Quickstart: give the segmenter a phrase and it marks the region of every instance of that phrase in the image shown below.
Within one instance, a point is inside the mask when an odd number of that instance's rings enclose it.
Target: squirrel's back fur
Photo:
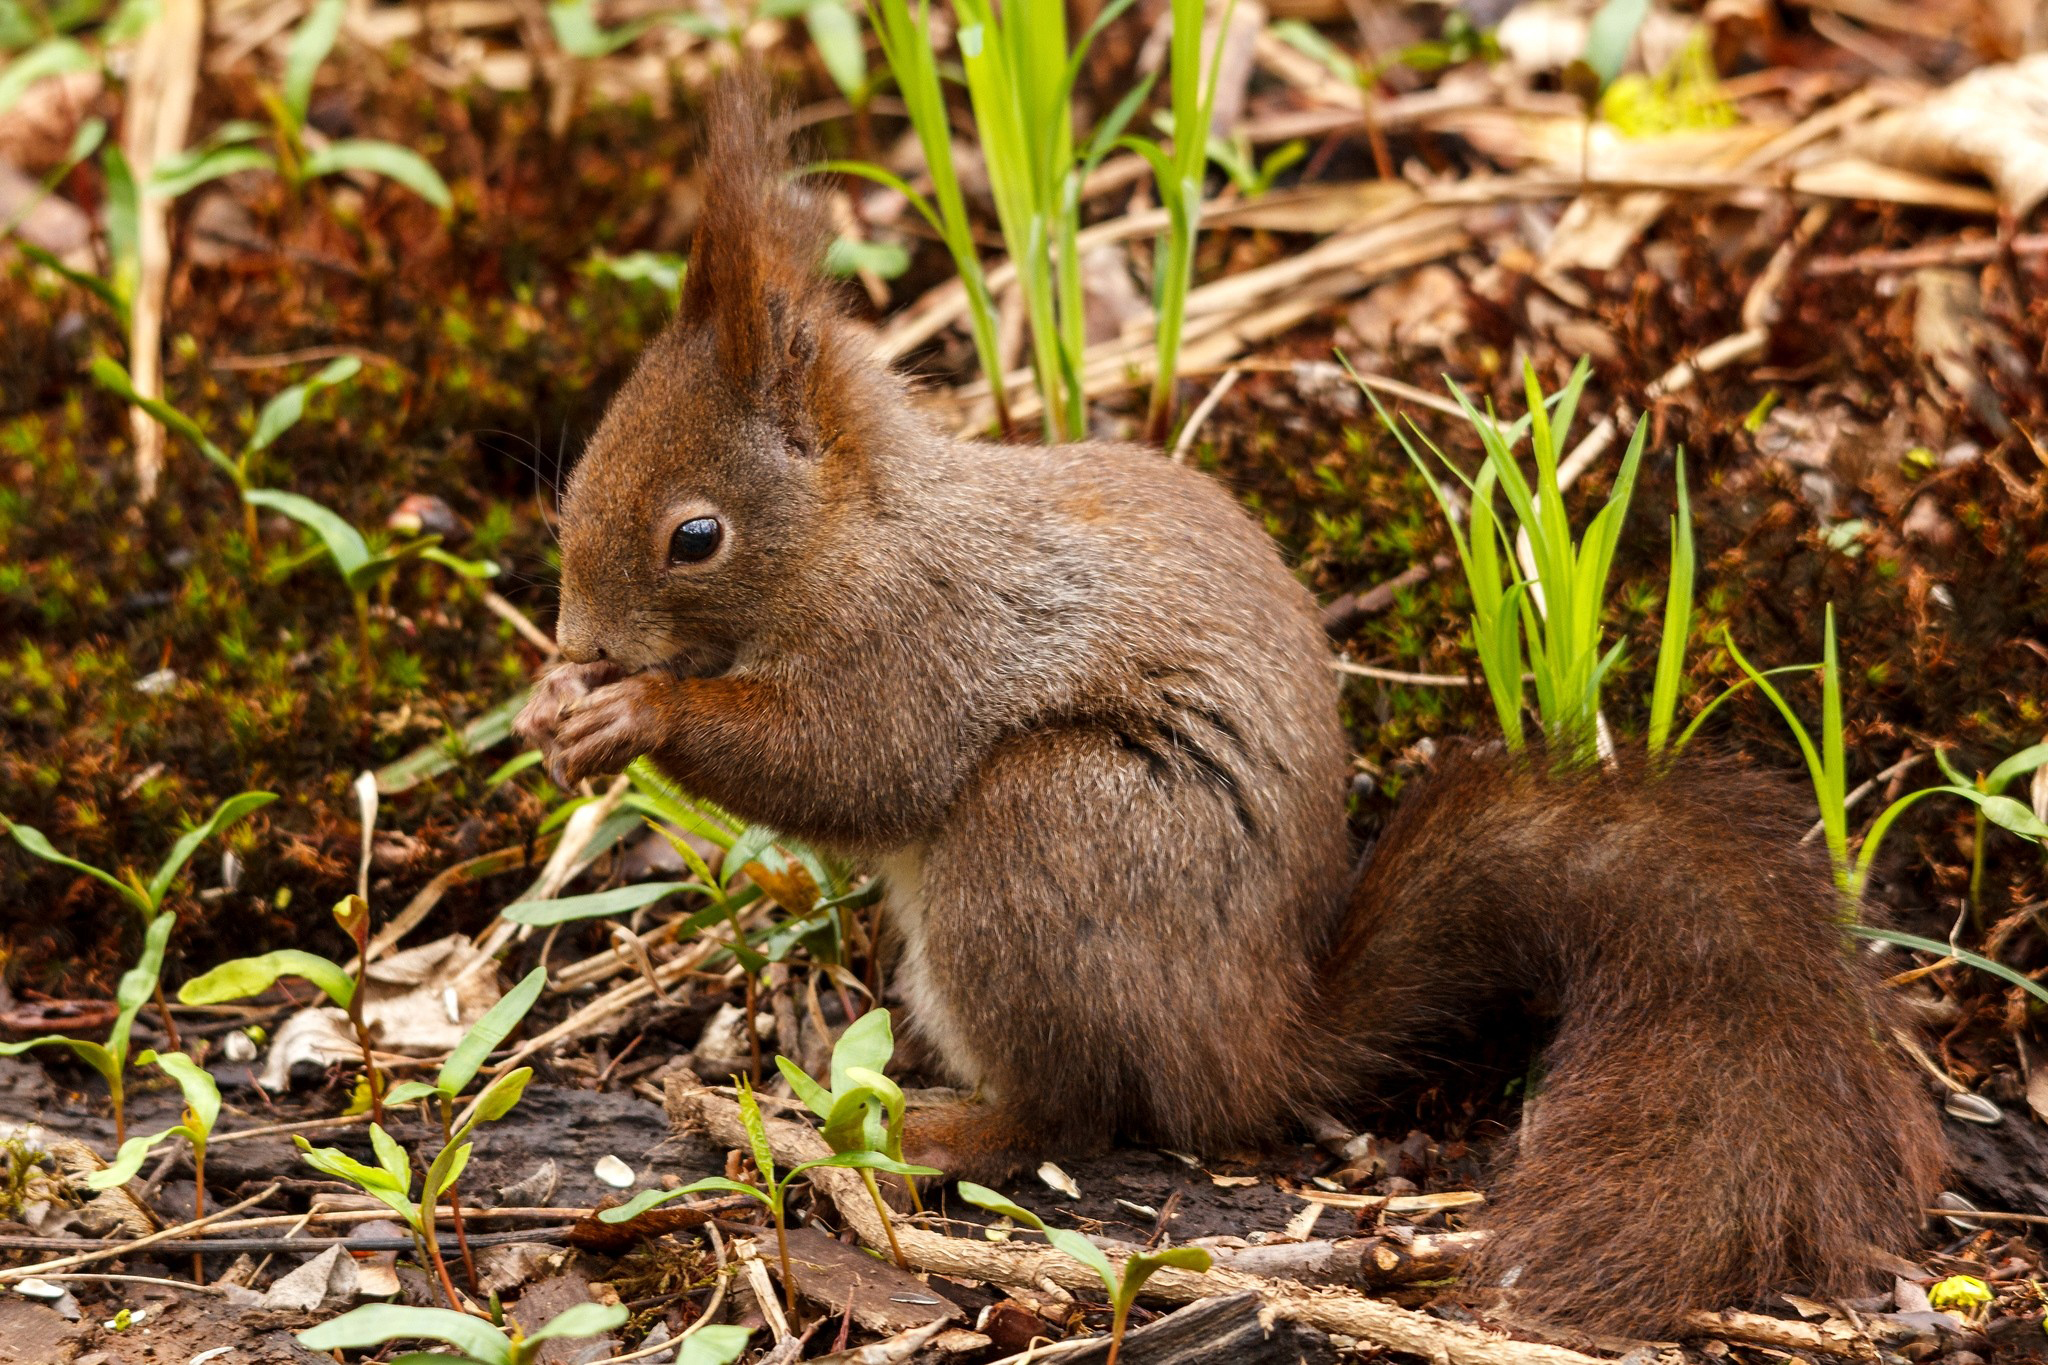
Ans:
[[[908,1020],[977,1101],[912,1117],[911,1152],[958,1174],[998,1178],[1039,1153],[1100,1147],[1115,1135],[1210,1151],[1281,1136],[1302,1106],[1358,1097],[1532,1002],[1557,1019],[1521,1152],[1498,1183],[1482,1280],[1510,1271],[1524,1305],[1591,1325],[1652,1330],[1796,1280],[1828,1293],[1860,1283],[1865,1243],[1900,1244],[1938,1163],[1930,1111],[1881,1050],[1877,1000],[1844,941],[1826,868],[1801,848],[1781,790],[1732,767],[1688,760],[1666,779],[1628,771],[1552,777],[1529,765],[1467,754],[1423,782],[1354,880],[1344,810],[1349,754],[1315,606],[1254,522],[1217,482],[1142,448],[1000,446],[951,440],[924,419],[814,278],[816,223],[779,185],[781,157],[757,98],[716,103],[705,200],[680,314],[612,405],[564,497],[561,641],[572,666],[549,676],[520,723],[566,784],[645,753],[694,793],[883,871]],[[719,527],[714,553],[678,552],[677,527]]]

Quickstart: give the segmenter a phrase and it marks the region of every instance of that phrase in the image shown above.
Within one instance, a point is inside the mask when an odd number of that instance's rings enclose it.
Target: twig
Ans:
[[[280,1184],[274,1182],[259,1193],[210,1215],[109,1247],[26,1266],[0,1269],[0,1284],[45,1273],[129,1255],[135,1252],[221,1222],[234,1214],[267,1200],[279,1190]]]
[[[1201,428],[1223,398],[1241,377],[1241,371],[1234,367],[1227,370],[1188,417],[1172,448],[1171,457],[1175,463],[1183,462]]]
[[[482,593],[482,600],[487,609],[508,623],[525,639],[550,659],[558,658],[560,651],[556,641],[544,632],[522,611],[495,591],[487,589]]]
[[[140,198],[136,247],[138,269],[130,302],[128,357],[132,386],[144,398],[162,397],[162,331],[164,303],[171,272],[171,248],[168,225],[171,197],[147,193],[153,171],[184,149],[197,88],[204,26],[203,0],[167,0],[136,46],[127,88],[123,146]],[[164,427],[139,407],[130,407],[139,502],[153,502],[162,470],[165,441]]]
[[[1331,660],[1331,667],[1344,674],[1404,684],[1465,687],[1475,685],[1475,680],[1468,676],[1408,672],[1358,664],[1342,658]]]
[[[1281,1315],[1448,1365],[1596,1365],[1594,1357],[1556,1346],[1505,1339],[1466,1325],[1438,1321],[1352,1292],[1311,1288],[1216,1267],[1205,1274],[1163,1269],[1145,1283],[1146,1296],[1170,1302],[1185,1302],[1232,1293],[1257,1292]],[[904,1226],[898,1233],[905,1255],[916,1266],[942,1274],[1026,1287],[1048,1281],[1067,1290],[1101,1288],[1094,1271],[1046,1246],[1013,1244],[998,1246],[970,1238],[954,1238]],[[747,1140],[734,1105],[682,1076],[670,1077],[666,1106],[672,1123],[684,1130],[709,1133],[715,1140],[744,1147]],[[878,1216],[855,1173],[821,1167],[810,1174],[813,1185],[834,1202],[843,1221],[879,1252],[887,1244]],[[778,1162],[798,1162],[829,1154],[821,1137],[806,1125],[769,1119],[767,1127]],[[1120,1247],[1109,1254],[1117,1260],[1128,1253]]]

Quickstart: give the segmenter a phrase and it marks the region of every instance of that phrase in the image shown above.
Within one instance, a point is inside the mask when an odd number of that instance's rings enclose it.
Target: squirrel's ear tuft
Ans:
[[[815,273],[828,238],[825,215],[814,201],[785,182],[788,161],[785,135],[771,112],[765,81],[755,73],[723,77],[713,92],[701,168],[703,204],[692,240],[679,317],[684,326],[713,328],[721,368],[740,385],[764,390],[797,387],[818,355],[820,320],[812,316],[817,291]]]

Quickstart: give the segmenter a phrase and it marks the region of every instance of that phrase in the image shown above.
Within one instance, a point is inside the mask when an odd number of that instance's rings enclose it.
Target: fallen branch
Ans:
[[[1559,1347],[1504,1338],[1469,1326],[1440,1321],[1347,1291],[1319,1289],[1218,1267],[1204,1274],[1168,1269],[1157,1272],[1144,1284],[1146,1297],[1180,1303],[1254,1291],[1281,1315],[1447,1365],[1596,1365],[1597,1358]],[[1064,1290],[1100,1289],[1094,1270],[1045,1246],[991,1243],[899,1226],[896,1236],[906,1258],[923,1270],[1003,1284],[1032,1288],[1048,1281]],[[748,1143],[735,1104],[683,1075],[669,1077],[665,1105],[671,1123],[680,1130],[710,1135],[717,1142],[743,1147]],[[863,1183],[853,1171],[819,1167],[809,1175],[814,1186],[835,1205],[842,1218],[870,1248],[885,1248],[888,1239]],[[766,1124],[777,1161],[788,1165],[830,1154],[822,1138],[806,1125],[771,1119]],[[1111,1251],[1113,1261],[1127,1253]]]

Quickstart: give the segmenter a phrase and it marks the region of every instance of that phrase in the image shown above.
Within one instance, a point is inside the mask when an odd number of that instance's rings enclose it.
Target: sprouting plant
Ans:
[[[1608,577],[1643,452],[1648,423],[1638,423],[1605,504],[1577,540],[1566,512],[1558,473],[1567,433],[1590,371],[1583,359],[1558,394],[1545,396],[1532,364],[1524,367],[1528,414],[1510,425],[1477,410],[1454,384],[1450,391],[1487,454],[1477,475],[1469,478],[1411,421],[1404,432],[1367,388],[1377,412],[1435,492],[1450,527],[1473,599],[1472,636],[1509,748],[1521,749],[1524,650],[1537,697],[1539,721],[1554,754],[1568,761],[1590,762],[1601,744],[1600,686],[1623,652],[1622,641],[1603,648],[1603,619]],[[1680,455],[1680,514],[1672,521],[1673,557],[1649,726],[1652,754],[1663,752],[1677,707],[1689,624],[1693,554]],[[1451,471],[1469,493],[1469,532],[1460,532],[1456,511],[1433,466]],[[1536,477],[1527,479],[1512,452],[1525,432],[1530,437]],[[1501,518],[1494,505],[1496,489],[1507,497],[1513,519]],[[1409,434],[1437,458],[1426,462]]]
[[[742,824],[725,811],[682,793],[643,758],[627,766],[633,787],[623,802],[665,837],[692,872],[694,880],[642,883],[584,895],[515,903],[504,912],[508,920],[537,927],[629,913],[678,893],[699,893],[710,903],[675,927],[677,937],[696,933],[723,919],[732,932],[727,948],[745,969],[745,1016],[750,1042],[749,1080],[760,1077],[762,1056],[756,1024],[757,974],[772,962],[780,961],[800,943],[810,950],[812,963],[839,987],[849,1015],[854,1012],[844,992],[850,977],[843,966],[838,913],[867,891],[846,891],[844,874],[814,850],[785,839],[768,827]],[[759,950],[751,943],[740,917],[765,894],[794,918],[771,933]],[[716,871],[679,830],[710,841],[722,854]],[[559,823],[579,802],[571,802],[551,813],[546,824]]]
[[[409,1354],[398,1358],[400,1365],[450,1361],[479,1365],[531,1365],[544,1344],[553,1340],[584,1338],[605,1334],[623,1325],[631,1315],[624,1306],[584,1303],[571,1306],[529,1335],[507,1332],[472,1314],[451,1310],[393,1304],[367,1304],[296,1335],[300,1345],[308,1350],[326,1352],[377,1347],[394,1340],[433,1340],[452,1347],[459,1354]],[[699,1336],[714,1332],[737,1333],[742,1347],[748,1334],[744,1329],[708,1327],[699,1330]],[[720,1359],[707,1357],[704,1365],[725,1365],[738,1350]]]
[[[314,147],[308,137],[308,116],[315,79],[338,39],[347,11],[347,0],[318,0],[295,31],[288,47],[281,87],[263,92],[271,127],[241,119],[224,124],[191,149],[158,167],[151,181],[151,192],[176,194],[237,171],[259,170],[280,172],[295,189],[322,177],[353,171],[377,174],[400,184],[445,213],[452,208],[452,196],[444,179],[424,157],[401,145],[377,139],[343,138]],[[259,145],[268,134],[270,150]]]
[[[219,1089],[212,1075],[181,1051],[161,1055],[148,1049],[137,1057],[139,1064],[154,1064],[177,1081],[185,1102],[180,1122],[155,1133],[124,1139],[110,1165],[87,1176],[85,1183],[94,1190],[107,1190],[132,1180],[157,1145],[172,1137],[183,1137],[191,1147],[194,1177],[194,1219],[205,1217],[205,1164],[207,1147],[221,1108]],[[194,1254],[195,1277],[204,1280],[199,1254]]]
[[[1086,139],[1076,140],[1070,105],[1076,77],[1096,36],[1128,7],[1129,0],[1112,0],[1071,47],[1064,8],[1057,5],[998,6],[990,0],[955,0],[958,48],[1003,239],[1020,285],[1033,339],[1032,364],[1048,440],[1072,439],[1085,433],[1083,293],[1077,241],[1082,183],[1108,153],[1120,144],[1146,157],[1170,220],[1155,271],[1156,359],[1150,426],[1162,434],[1170,403],[1199,212],[1215,86],[1215,61],[1205,76],[1201,56],[1201,0],[1174,0],[1170,69],[1174,126],[1183,131],[1170,150],[1123,133],[1151,89],[1150,78],[1127,93]],[[997,425],[1009,425],[994,306],[952,160],[952,134],[930,35],[929,0],[879,0],[873,9],[876,32],[923,151],[933,193],[928,199],[890,171],[866,162],[828,161],[819,168],[859,175],[902,192],[945,242],[966,289],[977,352],[995,402]]]
[[[231,481],[239,494],[252,490],[256,459],[302,419],[308,399],[320,391],[346,383],[361,370],[361,361],[352,355],[333,359],[311,378],[283,389],[265,405],[258,417],[255,429],[234,456],[215,443],[191,417],[162,399],[143,396],[134,387],[129,371],[105,354],[92,361],[91,372],[96,382],[131,404],[141,408],[166,427],[184,437]],[[252,551],[260,549],[256,521],[257,503],[243,502],[244,536]]]
[[[1405,67],[1420,72],[1438,71],[1476,60],[1491,61],[1499,58],[1499,47],[1491,32],[1476,28],[1462,12],[1447,10],[1439,38],[1419,41],[1389,52],[1375,60],[1361,63],[1309,24],[1297,19],[1284,19],[1270,26],[1272,35],[1320,64],[1339,80],[1359,91],[1368,141],[1380,179],[1392,179],[1397,173],[1385,134],[1376,117],[1375,102],[1381,82],[1394,68]]]
[[[796,1311],[796,1285],[788,1254],[786,1228],[786,1201],[791,1184],[811,1170],[823,1167],[880,1170],[906,1177],[940,1175],[934,1168],[911,1165],[874,1150],[849,1150],[798,1164],[779,1176],[772,1149],[753,1088],[744,1078],[734,1077],[740,1114],[748,1136],[761,1185],[757,1186],[720,1176],[707,1177],[677,1189],[644,1191],[623,1205],[600,1211],[598,1218],[607,1223],[623,1223],[664,1204],[690,1194],[716,1190],[747,1195],[761,1202],[769,1211],[775,1227],[786,1301],[792,1313]]]
[[[357,973],[354,978],[329,959],[299,949],[281,949],[256,957],[232,960],[186,982],[179,992],[181,1002],[190,1005],[214,1004],[256,995],[268,990],[279,978],[294,977],[311,982],[347,1013],[364,1059],[365,1077],[374,1121],[382,1122],[384,1101],[382,1084],[363,1011],[364,1002],[362,984],[366,968],[363,957],[368,941],[369,917],[367,905],[357,896],[351,895],[336,903],[332,912],[335,922],[357,945]]]
[[[834,1047],[830,1063],[830,1090],[820,1084],[792,1060],[778,1054],[775,1064],[799,1098],[824,1122],[820,1132],[834,1152],[874,1151],[903,1162],[902,1140],[906,1102],[901,1089],[883,1073],[894,1052],[889,1011],[874,1007],[846,1027]],[[899,1267],[907,1268],[890,1215],[870,1168],[859,1171],[890,1242],[891,1252]],[[914,1204],[917,1200],[916,1183],[907,1182]]]
[[[2032,745],[2008,757],[1987,771],[1970,778],[1955,767],[1945,751],[1936,748],[1935,757],[1945,775],[1957,786],[1968,786],[1985,796],[2003,798],[2004,793],[2013,782],[2048,763],[2048,743]],[[1988,817],[1981,804],[1975,813],[1969,895],[1973,914],[1982,921],[1982,884],[1985,862]]]
[[[283,514],[312,531],[351,595],[357,627],[357,647],[366,690],[375,673],[370,633],[370,594],[374,588],[387,587],[390,577],[408,560],[417,558],[440,565],[466,578],[487,581],[500,571],[494,562],[465,560],[441,549],[439,535],[416,536],[389,547],[373,548],[369,540],[344,517],[309,497],[274,489],[247,489],[243,493],[244,502]],[[280,571],[287,572],[302,560],[284,565]]]
[[[202,843],[277,798],[273,792],[245,792],[221,802],[204,822],[181,835],[147,882],[131,867],[124,866],[119,876],[58,853],[38,829],[0,817],[18,844],[42,859],[87,874],[113,888],[140,914],[146,927],[154,927],[172,885]],[[177,1031],[156,979],[161,963],[161,949],[148,986],[159,1006],[167,1036],[174,1049],[179,1045]],[[116,1111],[118,1123],[120,1108],[117,1096]]]
[[[446,1148],[464,1139],[486,1115],[485,1099],[500,1082],[494,1082],[476,1099],[474,1116],[458,1127],[455,1103],[491,1053],[498,1048],[525,1017],[546,983],[547,970],[538,966],[509,991],[469,1029],[441,1067],[433,1084],[411,1080],[394,1087],[385,1097],[385,1103],[393,1106],[426,1100],[434,1101]],[[452,1219],[468,1275],[474,1284],[476,1276],[463,1221],[457,1181],[450,1181],[447,1191]]]
[[[125,1142],[125,1078],[131,1030],[138,1012],[157,994],[164,953],[176,917],[167,914],[154,916],[145,926],[142,952],[136,965],[123,974],[115,990],[116,1018],[105,1043],[54,1035],[43,1036],[12,1043],[0,1043],[0,1056],[15,1056],[35,1047],[65,1046],[102,1076],[110,1092],[117,1142]]]
[[[301,1135],[292,1136],[306,1163],[323,1174],[353,1185],[395,1212],[409,1229],[424,1264],[432,1266],[450,1306],[461,1304],[438,1244],[434,1226],[434,1206],[441,1196],[459,1177],[474,1149],[468,1140],[445,1145],[428,1168],[418,1204],[411,1197],[414,1179],[411,1154],[378,1123],[372,1122],[369,1134],[378,1165],[365,1165],[336,1148],[315,1148]],[[505,1087],[509,1097],[495,1118],[515,1104],[530,1074],[530,1068],[508,1074],[517,1081]]]
[[[628,45],[658,26],[671,25],[702,37],[727,40],[737,46],[743,40],[745,29],[758,19],[802,18],[829,76],[854,108],[864,108],[873,90],[857,17],[843,0],[759,0],[753,5],[729,3],[718,7],[723,17],[683,9],[647,14],[608,28],[599,21],[595,0],[555,0],[546,8],[551,28],[564,53],[587,60],[605,57]]]
[[[1114,1365],[1125,1332],[1129,1311],[1145,1281],[1160,1269],[1169,1267],[1205,1274],[1213,1262],[1207,1250],[1186,1246],[1130,1254],[1119,1271],[1102,1250],[1077,1231],[1049,1228],[1035,1214],[983,1186],[962,1180],[957,1186],[960,1195],[969,1202],[1040,1231],[1054,1248],[1093,1270],[1105,1285],[1113,1315],[1107,1365]]]
[[[2029,838],[2048,839],[2048,827],[2023,803],[1961,782],[1919,789],[1897,798],[1878,815],[1863,838],[1860,849],[1851,854],[1847,810],[1847,769],[1837,644],[1832,604],[1825,612],[1822,682],[1822,722],[1818,745],[1784,696],[1739,652],[1730,636],[1725,643],[1738,666],[1773,703],[1790,729],[1806,762],[1820,811],[1824,837],[1843,902],[1843,922],[1855,924],[1873,863],[1886,834],[1898,817],[1918,801],[1937,794],[1955,795],[1973,804],[1981,818]]]
[[[1269,192],[1279,176],[1308,155],[1308,142],[1296,139],[1280,145],[1262,159],[1257,157],[1247,135],[1240,133],[1229,139],[1212,133],[1208,149],[1209,159],[1225,172],[1241,195],[1253,200]]]

